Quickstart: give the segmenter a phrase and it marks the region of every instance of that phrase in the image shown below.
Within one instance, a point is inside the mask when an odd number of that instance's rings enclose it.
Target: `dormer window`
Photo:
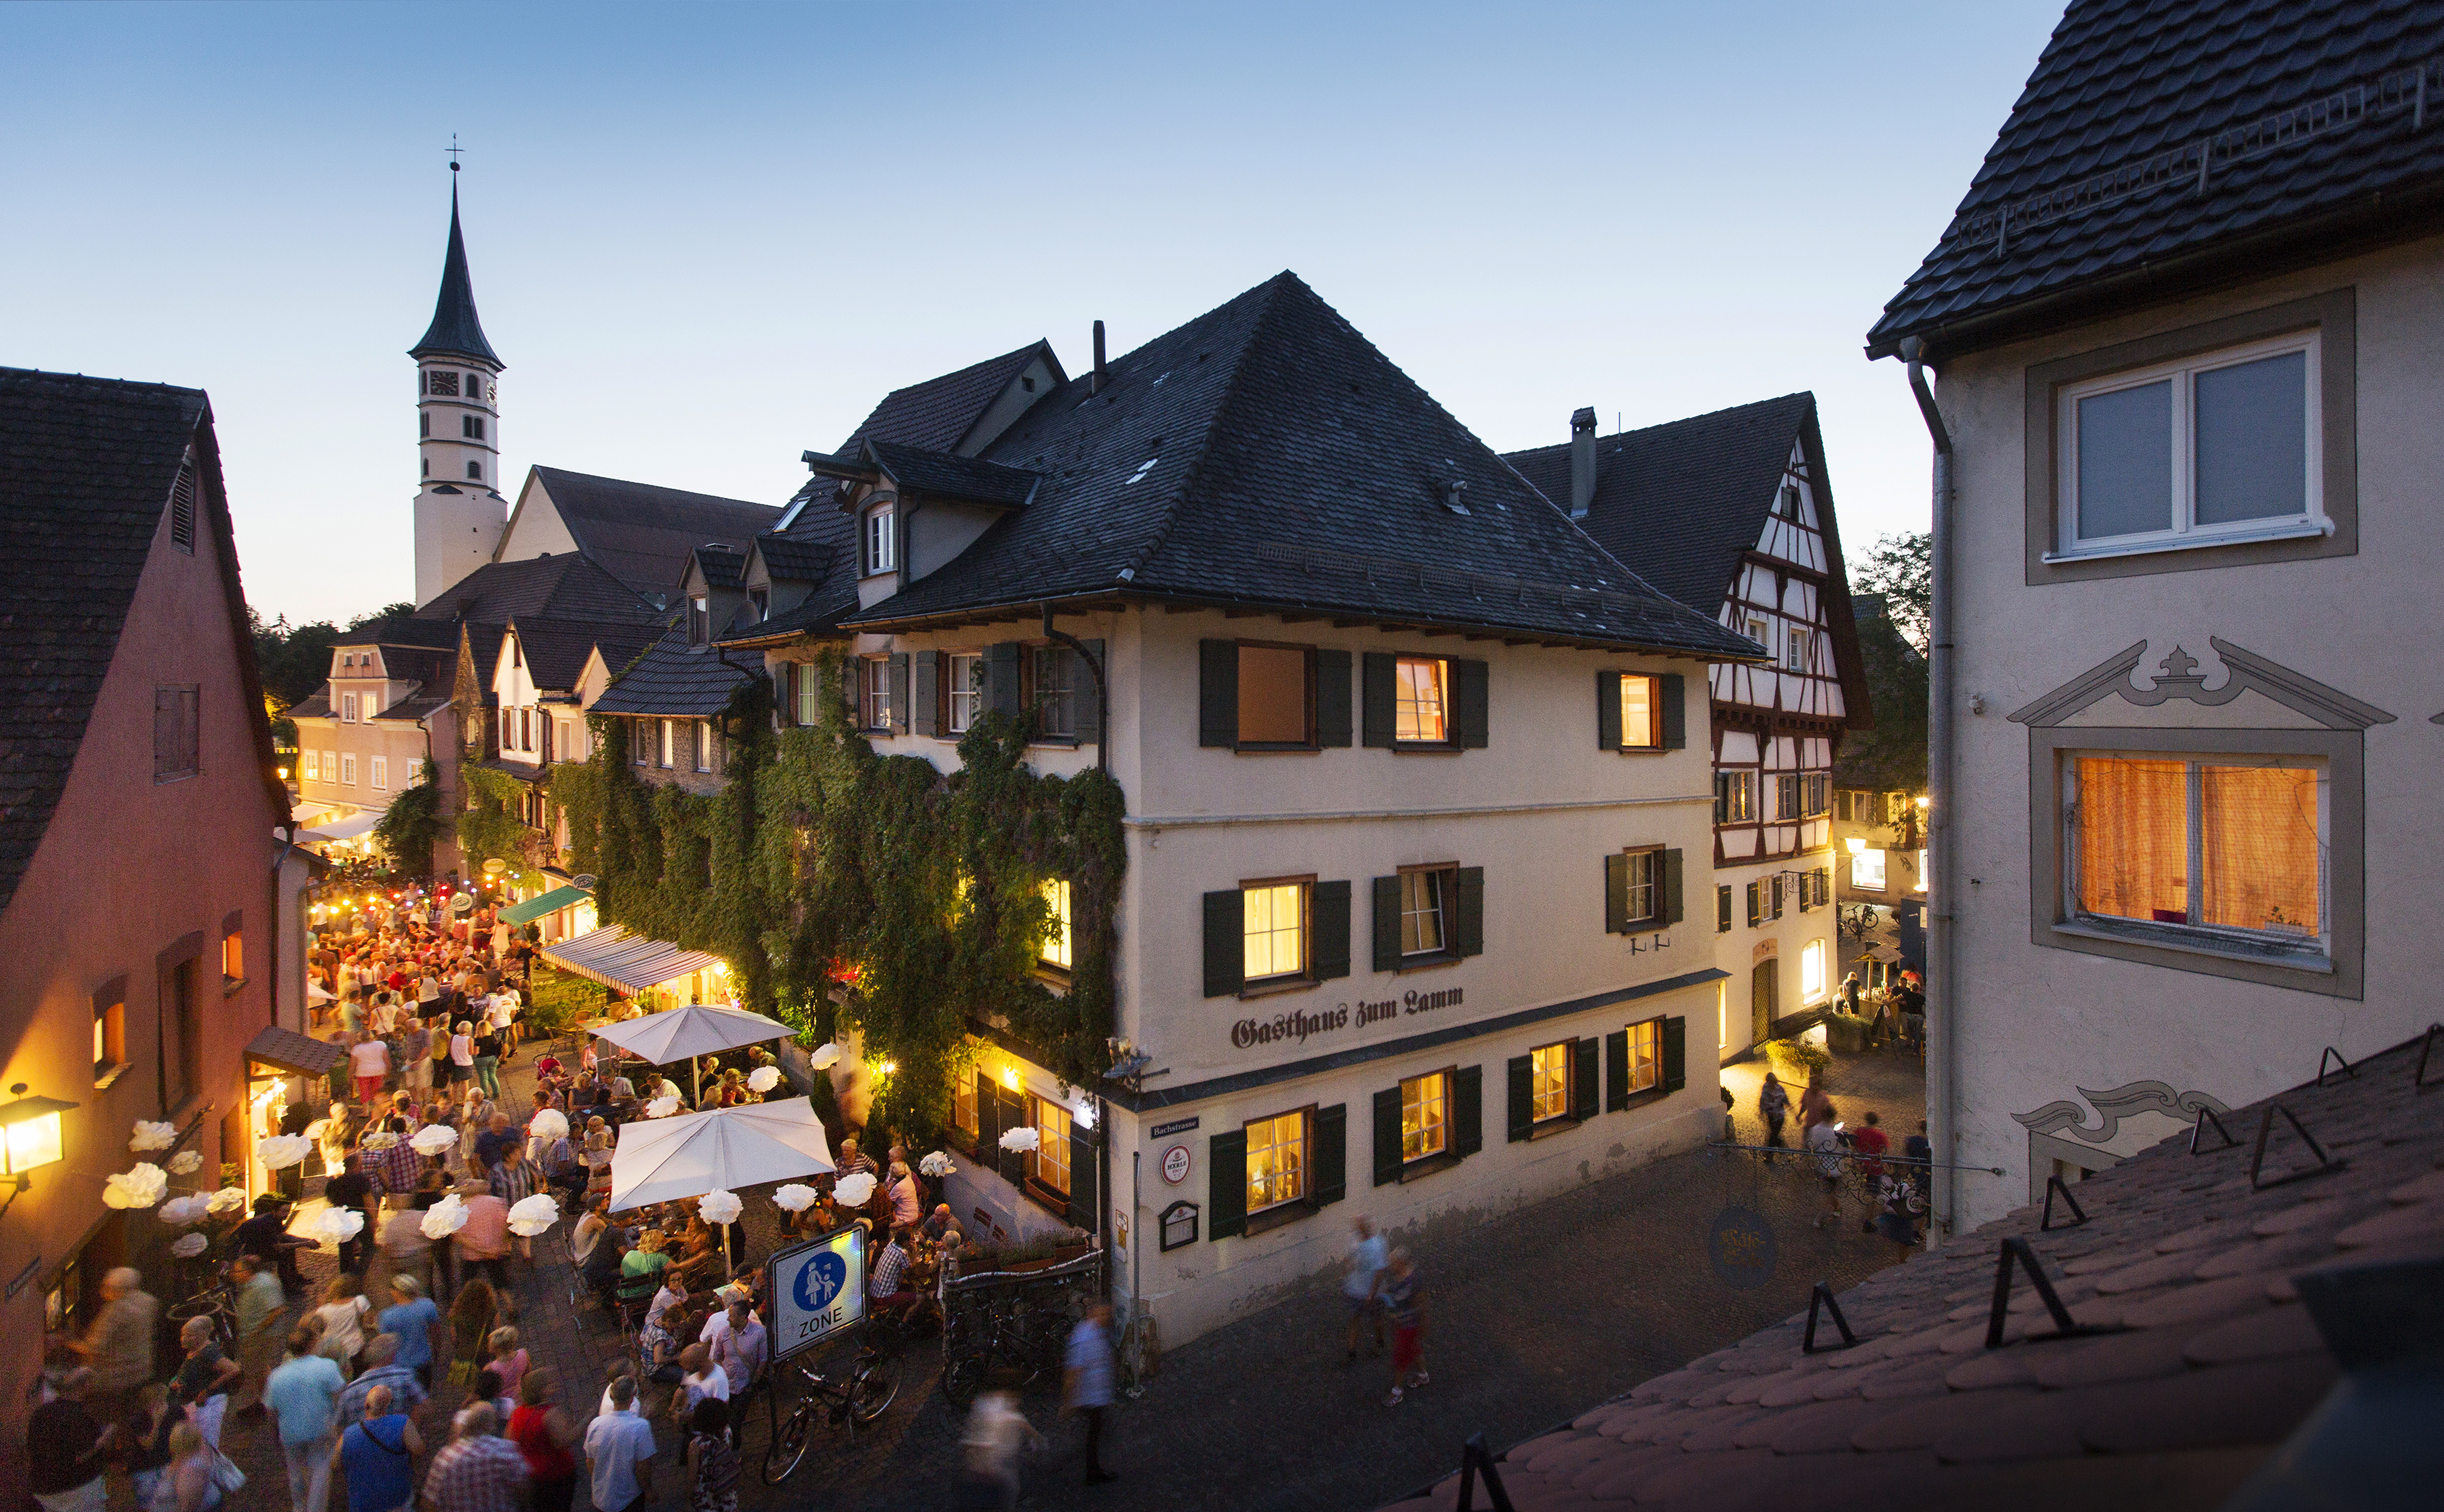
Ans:
[[[872,575],[892,571],[896,565],[895,508],[889,505],[869,511],[866,519],[864,540],[865,574]]]
[[[709,643],[710,636],[709,599],[698,595],[689,599],[689,633],[691,645],[701,646]]]
[[[752,622],[760,622],[769,616],[769,593],[768,588],[754,587],[748,590],[747,597],[752,610]]]

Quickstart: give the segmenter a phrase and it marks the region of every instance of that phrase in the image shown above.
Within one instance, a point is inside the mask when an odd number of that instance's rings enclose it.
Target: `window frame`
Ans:
[[[1731,884],[1724,883],[1716,885],[1716,933],[1729,933],[1734,926],[1733,889]]]
[[[1863,847],[1858,851],[1850,853],[1850,887],[1861,891],[1889,892],[1889,853],[1886,847]],[[1870,857],[1876,857],[1875,880],[1867,880],[1861,870]]]
[[[1829,816],[1831,804],[1830,772],[1803,773],[1802,819]]]
[[[860,562],[861,579],[880,576],[897,570],[896,503],[895,499],[868,507],[861,521]]]
[[[1025,704],[1032,711],[1034,728],[1029,743],[1074,747],[1080,741],[1078,699],[1091,696],[1091,677],[1077,651],[1057,641],[1042,640],[1028,642],[1023,655]],[[1052,699],[1058,699],[1066,728],[1054,728],[1046,715]],[[1061,668],[1064,686],[1048,691],[1046,686],[1047,666]]]
[[[1058,926],[1038,943],[1035,966],[1037,972],[1065,982],[1069,980],[1074,968],[1075,948],[1074,928],[1074,885],[1070,877],[1046,877],[1039,888],[1039,895],[1045,897],[1051,920]],[[1050,952],[1057,938],[1059,957]]]
[[[1240,639],[1233,643],[1239,654],[1250,650],[1301,653],[1304,664],[1303,737],[1293,742],[1253,741],[1234,735],[1232,750],[1248,752],[1287,751],[1314,751],[1322,749],[1318,710],[1319,676],[1318,647],[1308,644],[1249,639]],[[1236,692],[1233,707],[1234,731],[1247,728],[1246,693],[1249,685],[1244,667],[1234,661]],[[1398,673],[1396,660],[1396,691]]]
[[[1316,985],[1319,979],[1314,975],[1314,888],[1319,878],[1317,874],[1242,879],[1237,886],[1241,895],[1241,929],[1242,997],[1258,996],[1272,992],[1305,988]],[[1251,890],[1294,887],[1298,890],[1300,915],[1298,930],[1299,964],[1295,970],[1257,977],[1245,973],[1247,894]]]
[[[1318,1104],[1311,1103],[1242,1121],[1241,1130],[1247,1172],[1242,1181],[1246,1218],[1252,1221],[1263,1215],[1314,1210],[1312,1156]],[[1298,1143],[1298,1192],[1259,1205],[1254,1199],[1255,1145],[1250,1132],[1259,1123],[1272,1125],[1294,1116],[1301,1120]]]
[[[341,757],[341,784],[352,786],[357,784],[357,757],[355,753],[343,752]]]
[[[113,980],[92,994],[93,1019],[97,1052],[93,1086],[97,1091],[110,1087],[131,1068],[125,1034],[127,980],[123,975]]]
[[[2027,368],[2024,386],[2024,578],[2028,586],[2356,554],[2358,550],[2356,290],[2348,286],[2079,353]],[[2066,385],[2180,359],[2202,357],[2257,341],[2309,330],[2316,332],[2319,355],[2313,364],[2320,425],[2311,437],[2310,455],[2320,468],[2321,502],[2330,533],[2251,540],[2228,538],[2118,554],[2062,557],[2056,549],[2063,528],[2057,478],[2063,454],[2057,393]]]
[[[1804,800],[1803,774],[1795,771],[1774,773],[1774,821],[1778,822],[1795,822],[1803,818]]]
[[[1624,1023],[1627,1069],[1624,1080],[1626,1097],[1634,1104],[1639,1099],[1664,1096],[1661,1058],[1665,1016],[1660,1014]],[[1641,1030],[1648,1041],[1647,1068],[1650,1074],[1643,1085],[1638,1081]]]
[[[1800,952],[1800,989],[1803,1006],[1821,1005],[1830,994],[1831,990],[1825,940],[1819,938],[1804,941]],[[1811,989],[1808,986],[1811,962],[1815,976],[1815,986]]]
[[[1664,748],[1663,678],[1660,674],[1621,672],[1619,675],[1619,695],[1621,701],[1619,713],[1622,738],[1617,748],[1625,752],[1657,751]],[[1627,694],[1633,679],[1647,686],[1647,722],[1651,740],[1642,744],[1630,741],[1627,734],[1629,728]]]
[[[1783,654],[1780,665],[1783,672],[1805,674],[1810,671],[1809,663],[1813,632],[1810,627],[1794,624],[1787,628],[1784,636]]]
[[[355,692],[343,692],[341,696],[340,721],[344,724],[353,724],[358,722],[359,697]]]
[[[1453,937],[1460,864],[1456,861],[1407,865],[1396,868],[1400,889],[1402,941],[1399,964],[1401,969],[1458,958]],[[1411,915],[1422,911],[1410,909],[1410,877],[1438,877],[1435,913],[1439,943],[1432,949],[1408,950],[1408,921]]]
[[[1400,1079],[1396,1087],[1401,1098],[1402,1179],[1428,1166],[1437,1169],[1456,1157],[1453,1151],[1453,1120],[1457,1067],[1455,1063]],[[1430,1080],[1438,1081],[1441,1111],[1440,1142],[1435,1148],[1411,1155],[1409,1131],[1410,1089],[1413,1084],[1420,1086],[1419,1105],[1424,1103],[1422,1084]]]
[[[1757,797],[1761,768],[1750,766],[1716,766],[1715,773],[1714,822],[1717,826],[1757,823]]]
[[[943,654],[946,662],[942,683],[944,702],[942,727],[949,735],[955,736],[968,732],[986,710],[985,675],[985,655],[981,652],[951,652]],[[958,671],[963,663],[972,669],[969,687],[963,690],[958,687]],[[968,701],[966,718],[960,716],[962,698]]]
[[[368,786],[376,791],[388,791],[387,769],[387,756],[375,755],[368,758]]]
[[[1455,658],[1425,653],[1393,652],[1393,750],[1432,751],[1458,750],[1460,747],[1456,704],[1457,683]],[[1434,739],[1403,738],[1399,733],[1401,715],[1401,670],[1410,663],[1433,663],[1436,667],[1440,705],[1439,714],[1443,735]],[[1413,698],[1411,708],[1418,707]]]
[[[1621,854],[1630,858],[1628,879],[1624,888],[1624,923],[1628,931],[1639,931],[1661,927],[1665,900],[1662,890],[1665,845],[1656,844],[1622,847]],[[1646,875],[1644,885],[1650,906],[1644,913],[1639,913],[1628,900],[1635,898],[1641,885],[1636,877],[1642,862]]]
[[[858,728],[868,734],[890,733],[892,728],[891,691],[889,671],[890,659],[886,655],[859,657]]]
[[[1529,1063],[1529,1128],[1531,1139],[1538,1131],[1562,1127],[1576,1122],[1571,1112],[1576,1105],[1574,1080],[1576,1073],[1578,1036],[1531,1047],[1528,1053]],[[1537,1060],[1548,1052],[1558,1052],[1562,1060],[1557,1112],[1540,1115],[1536,1110],[1544,1095],[1539,1089]]]
[[[1075,1112],[1068,1107],[1031,1090],[1026,1092],[1028,1125],[1039,1132],[1038,1149],[1025,1152],[1024,1171],[1028,1189],[1038,1196],[1057,1199],[1065,1208],[1076,1176],[1071,1168],[1070,1141],[1074,1131]],[[1047,1166],[1057,1166],[1060,1177],[1057,1184],[1044,1174]],[[1046,1124],[1057,1120],[1061,1126],[1057,1136]]]
[[[2040,726],[2030,728],[2030,934],[2035,945],[2351,1000],[2364,997],[2366,805],[2364,739],[2359,729],[2183,728]],[[2171,933],[2151,924],[2124,928],[2066,918],[2062,905],[2064,830],[2063,761],[2078,754],[2121,753],[2160,756],[2175,751],[2199,758],[2296,756],[2320,758],[2325,763],[2325,954],[2323,958],[2271,957]]]

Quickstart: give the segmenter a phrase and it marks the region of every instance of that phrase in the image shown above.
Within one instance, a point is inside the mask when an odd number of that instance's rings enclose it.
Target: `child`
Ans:
[[[504,1325],[493,1329],[489,1337],[487,1348],[491,1368],[501,1375],[501,1395],[513,1399],[517,1397],[521,1381],[528,1364],[528,1352],[520,1345],[520,1337],[516,1327]]]

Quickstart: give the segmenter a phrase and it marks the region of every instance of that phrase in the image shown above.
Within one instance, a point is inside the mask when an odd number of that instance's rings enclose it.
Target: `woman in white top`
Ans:
[[[339,1364],[344,1375],[354,1377],[355,1362],[364,1344],[363,1319],[371,1313],[371,1304],[361,1294],[361,1287],[354,1276],[343,1272],[329,1284],[324,1303],[311,1315],[322,1321],[322,1334],[318,1351]]]

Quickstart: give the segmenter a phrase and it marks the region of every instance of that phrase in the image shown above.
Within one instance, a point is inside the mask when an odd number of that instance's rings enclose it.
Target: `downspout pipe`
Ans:
[[[1955,926],[1961,905],[1953,809],[1958,793],[1954,691],[1956,665],[1953,547],[1955,534],[1953,446],[1928,382],[1923,340],[1913,336],[1899,343],[1909,383],[1933,444],[1929,646],[1930,716],[1928,848],[1929,865],[1929,1084],[1927,1093],[1930,1142],[1939,1164],[1962,1160],[1957,1124],[1957,1071],[1963,999]],[[1934,1221],[1946,1238],[1957,1232],[1957,1177],[1940,1164],[1934,1172]]]

